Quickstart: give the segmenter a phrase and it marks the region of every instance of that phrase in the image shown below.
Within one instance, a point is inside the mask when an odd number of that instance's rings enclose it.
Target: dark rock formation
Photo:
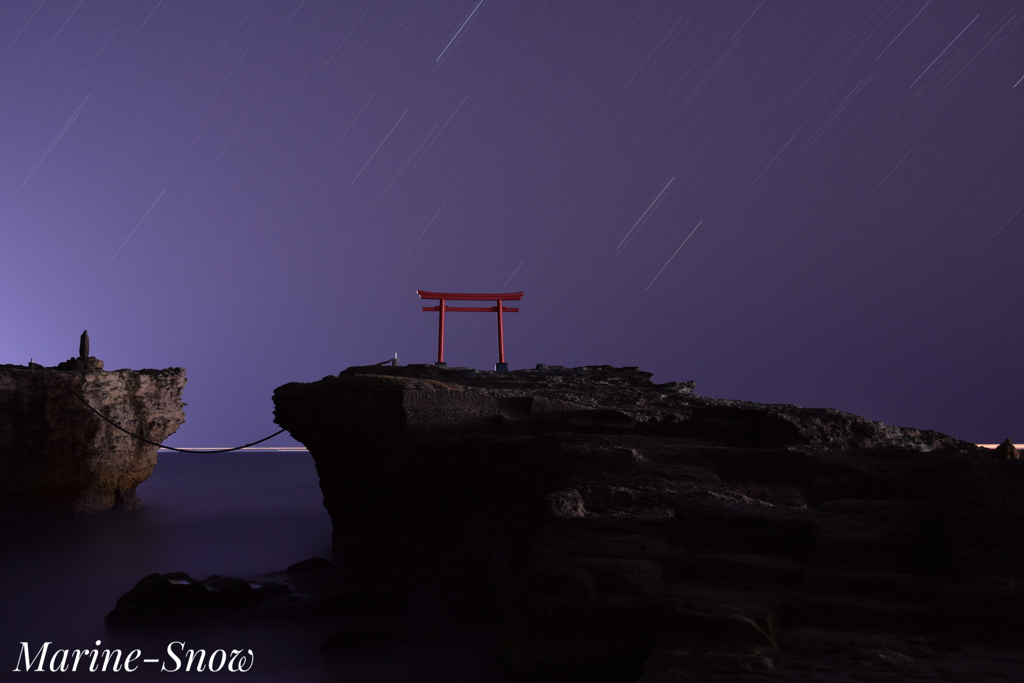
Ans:
[[[218,627],[226,630],[241,623],[287,624],[289,630],[298,630],[320,640],[320,652],[324,658],[342,663],[356,659],[402,656],[399,650],[404,647],[448,650],[449,663],[458,667],[459,652],[497,651],[501,629],[492,615],[485,613],[463,592],[435,572],[423,571],[413,581],[386,568],[350,561],[340,566],[320,557],[290,565],[285,571],[247,579],[212,576],[201,582],[181,572],[146,576],[119,599],[115,608],[104,619],[110,629],[136,634],[142,631],[173,634],[177,639],[191,630]],[[420,675],[395,680],[477,680],[448,673],[440,678]]]
[[[141,579],[133,589],[121,596],[115,607],[105,618],[107,625],[116,628],[146,626],[177,626],[220,618],[248,618],[272,604],[280,604],[293,593],[285,583],[269,582],[252,582],[241,579],[212,576],[202,582],[180,572],[166,574],[152,574]]]
[[[1008,438],[994,449],[996,458],[1011,460],[1020,460],[1020,454],[1011,439]]]
[[[68,360],[53,368],[0,365],[0,514],[18,514],[28,511],[59,511],[92,512],[117,507],[132,509],[140,503],[135,488],[149,477],[157,461],[157,447],[138,440],[100,419],[76,394],[116,424],[158,443],[169,437],[184,421],[184,403],[180,400],[186,379],[182,368],[102,371],[103,361],[88,356]]]
[[[350,567],[343,568],[323,558],[312,558],[290,566],[284,571],[246,579],[214,575],[200,581],[182,572],[146,575],[134,587],[119,598],[114,609],[105,616],[107,626],[130,629],[142,626],[173,627],[200,624],[220,620],[245,620],[264,617],[330,616],[335,618],[367,613],[379,617],[382,613],[402,611],[409,601],[408,586],[396,583],[392,573],[369,574],[362,568],[354,572]]]
[[[694,395],[692,384],[654,384],[637,369],[547,367],[503,373],[410,366],[352,368],[314,383],[282,385],[275,393],[276,421],[311,450],[334,527],[335,553],[367,547],[395,557],[426,558],[488,597],[509,625],[503,661],[520,680],[605,681],[734,680],[737,675],[775,675],[787,680],[825,680],[853,669],[885,681],[912,675],[962,681],[1024,664],[1020,650],[996,649],[1019,642],[1024,632],[1024,465],[937,432],[891,427],[835,410],[715,399]]]

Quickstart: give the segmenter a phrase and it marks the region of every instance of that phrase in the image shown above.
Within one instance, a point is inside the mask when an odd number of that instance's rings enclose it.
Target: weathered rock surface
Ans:
[[[0,365],[0,513],[17,514],[27,511],[59,511],[92,512],[118,507],[131,509],[140,504],[135,488],[149,477],[157,461],[157,447],[135,439],[102,420],[75,396],[75,392],[114,423],[158,443],[171,436],[184,421],[184,404],[181,399],[186,380],[184,368],[104,371],[102,361],[88,357],[70,359],[56,367]]]
[[[692,394],[692,384],[654,384],[637,369],[547,367],[503,373],[413,366],[352,368],[318,382],[286,384],[275,391],[276,421],[309,449],[314,457],[339,556],[353,547],[376,548],[400,556],[427,558],[487,595],[509,625],[503,661],[520,680],[646,681],[733,680],[769,674],[783,680],[902,680],[913,675],[932,680],[979,680],[979,676],[1000,676],[1024,663],[1019,647],[1024,628],[1024,464],[939,433],[884,425],[836,410],[713,399]]]

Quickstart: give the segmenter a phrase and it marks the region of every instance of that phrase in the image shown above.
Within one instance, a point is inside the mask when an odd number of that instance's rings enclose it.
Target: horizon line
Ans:
[[[309,451],[306,447],[301,446],[299,447],[245,447],[237,450],[251,450],[274,451]],[[185,450],[210,451],[227,450],[232,447],[175,447]],[[159,447],[157,451],[174,452],[172,448]]]
[[[237,450],[251,450],[274,451],[308,451],[308,448],[300,446],[298,447],[245,447]],[[185,450],[210,451],[225,450],[230,447],[190,447],[181,449]],[[1000,443],[982,444],[974,444],[980,447],[993,449],[1001,445]],[[1024,443],[1015,443],[1013,446],[1019,450],[1024,450]],[[157,451],[174,452],[172,448],[159,447]]]

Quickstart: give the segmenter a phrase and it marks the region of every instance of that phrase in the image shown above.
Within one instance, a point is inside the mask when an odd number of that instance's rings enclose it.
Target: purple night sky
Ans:
[[[978,443],[1024,438],[1020,409],[1024,218],[1024,2],[937,0],[642,2],[459,0],[144,1],[8,0],[0,9],[0,320],[0,362],[55,364],[74,355],[83,328],[108,369],[181,366],[189,372],[188,420],[170,446],[231,446],[272,433],[272,389],[398,356],[403,364],[435,361],[437,315],[424,313],[414,291],[525,291],[520,312],[506,317],[506,348],[511,369],[542,363],[634,365],[655,373],[655,382],[696,380],[698,393],[719,397],[839,408],[890,424],[935,429]],[[450,314],[446,333],[448,365],[491,369],[497,357],[494,315]]]

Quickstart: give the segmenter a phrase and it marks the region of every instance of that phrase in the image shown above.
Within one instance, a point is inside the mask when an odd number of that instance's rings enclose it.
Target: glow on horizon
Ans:
[[[267,447],[263,448],[257,447],[247,447],[237,450],[252,451],[308,451],[307,447]],[[189,447],[182,450],[214,451],[219,450],[224,450],[228,447]],[[987,444],[974,444],[980,447],[993,449],[1002,444],[995,443]],[[1019,450],[1024,450],[1024,443],[1015,443],[1013,446]],[[171,449],[160,447],[157,451],[172,452],[176,452]]]
[[[297,451],[306,452],[309,450],[305,447],[248,447],[236,450],[249,451]],[[175,447],[184,450],[207,451],[223,451],[231,447]],[[176,451],[169,448],[160,447],[157,452],[166,452],[171,453]]]

